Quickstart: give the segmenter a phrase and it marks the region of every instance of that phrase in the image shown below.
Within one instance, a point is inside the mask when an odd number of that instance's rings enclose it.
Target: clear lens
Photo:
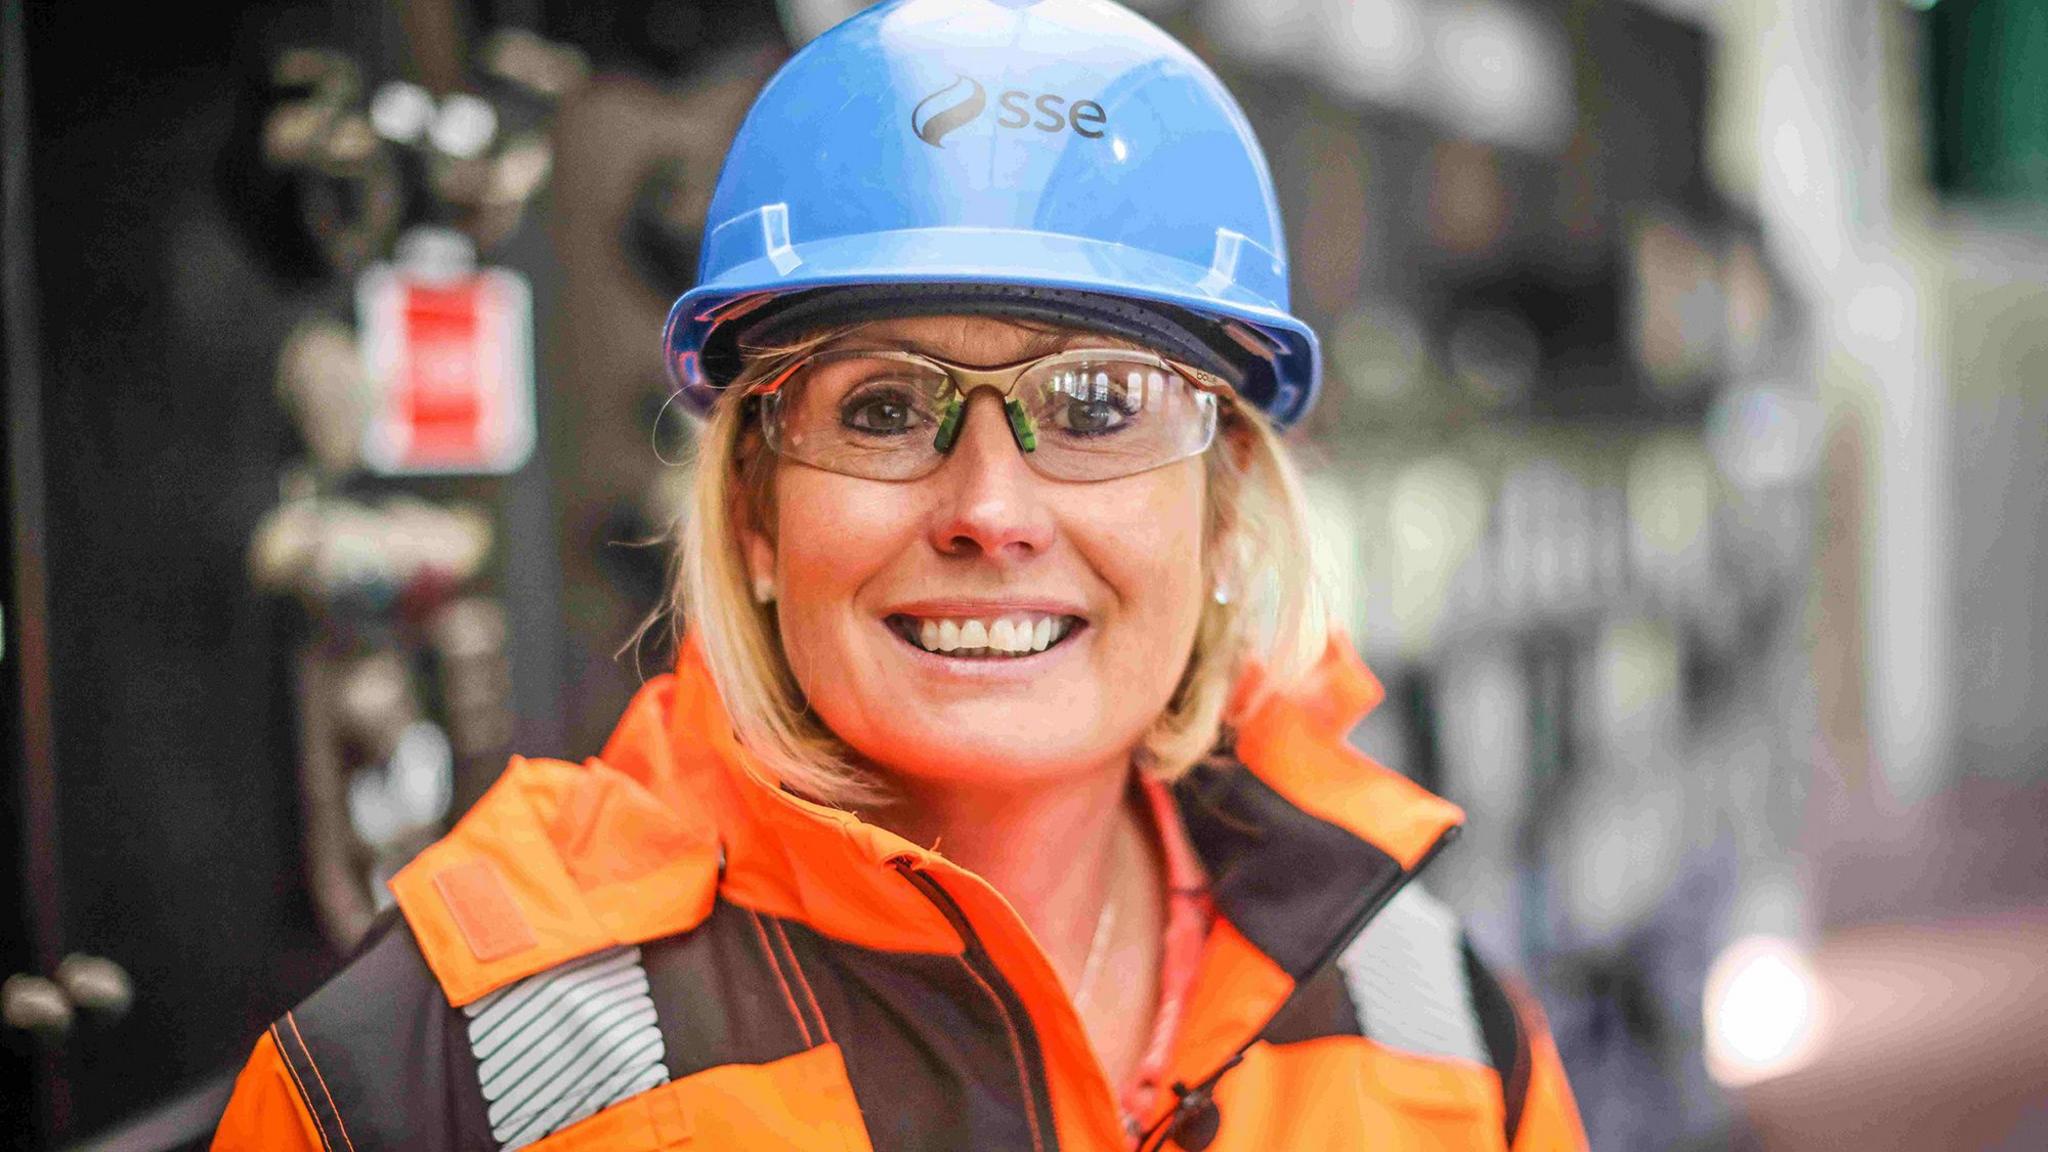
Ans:
[[[1025,374],[1015,389],[1035,432],[1036,446],[1028,457],[1041,473],[1056,479],[1079,480],[1106,479],[1148,470],[1201,452],[1212,442],[1216,424],[1216,397],[1197,388],[1169,366],[1148,357],[1101,357],[1075,360],[1061,358],[1039,364]]]
[[[914,361],[875,356],[830,354],[812,361],[787,382],[772,400],[767,428],[771,448],[794,459],[833,472],[874,479],[912,479],[933,469],[943,459],[936,446],[937,431],[953,384],[940,368]]]
[[[1031,467],[1049,478],[1068,481],[1102,480],[1141,472],[1200,453],[1213,441],[1218,418],[1216,395],[1199,389],[1163,361],[1142,354],[1064,353],[1033,363],[1016,376],[1005,405],[1012,434]],[[869,479],[916,479],[938,468],[954,444],[965,402],[949,371],[921,358],[887,353],[828,353],[804,366],[767,402],[765,428],[770,447],[787,457],[830,471]],[[990,373],[975,373],[968,390],[989,384]]]

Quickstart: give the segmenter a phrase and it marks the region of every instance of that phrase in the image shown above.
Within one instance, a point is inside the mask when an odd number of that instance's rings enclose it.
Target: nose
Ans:
[[[931,526],[933,547],[945,555],[981,555],[1002,559],[1020,559],[1043,552],[1051,544],[1055,523],[1043,497],[1044,480],[1026,464],[1010,427],[1001,396],[984,387],[966,396],[961,428],[946,462],[926,481],[937,486],[939,496]]]

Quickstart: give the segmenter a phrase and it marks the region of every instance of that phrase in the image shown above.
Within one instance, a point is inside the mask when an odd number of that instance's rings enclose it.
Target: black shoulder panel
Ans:
[[[1299,982],[1327,964],[1402,878],[1402,867],[1393,857],[1342,828],[1299,809],[1239,763],[1218,758],[1199,764],[1174,783],[1173,790],[1191,839],[1211,878],[1218,910],[1256,946]]]
[[[1035,1146],[1027,1114],[1032,1107],[1006,1034],[1017,1026],[1032,1061],[1040,1060],[1029,1021],[1005,984],[980,982],[960,955],[925,955],[872,950],[824,936],[797,923],[720,900],[704,923],[689,933],[643,945],[643,957],[656,1000],[671,1074],[678,1079],[723,1064],[764,1064],[825,1043],[837,1043],[876,1152],[951,1152],[956,1149],[1031,1149]],[[1008,995],[1002,1008],[990,997]]]
[[[1322,969],[1300,985],[1261,1035],[1261,1039],[1271,1044],[1280,1045],[1334,1036],[1364,1036],[1360,1013],[1348,989],[1341,969],[1332,964]]]
[[[272,1032],[317,1122],[333,1148],[367,1152],[384,1149],[448,1152],[494,1149],[461,1014],[449,1006],[404,920],[393,911],[374,925],[354,958],[321,989],[273,1025]]]
[[[765,1064],[802,1052],[823,1040],[808,1000],[793,997],[800,985],[771,946],[777,921],[720,899],[704,922],[689,932],[642,945],[643,961],[657,1008],[670,1075],[676,1080],[724,1064]]]
[[[1505,1109],[1505,1126],[1508,1145],[1512,1146],[1518,1132],[1527,1094],[1532,1057],[1527,1033],[1506,990],[1478,956],[1468,940],[1462,948],[1474,1005],[1491,1062],[1501,1076]]]
[[[1023,1006],[1004,980],[980,981],[961,956],[893,953],[852,946],[790,923],[787,934],[829,1020],[877,1152],[948,1152],[957,1148],[1029,1150],[1056,1146],[1049,1113],[1038,1113],[1039,1138],[1034,1141],[1031,1115],[1042,1103],[1031,1096],[1005,1034],[1014,1025],[1026,1059],[1042,1069],[1037,1037]]]
[[[978,975],[963,956],[906,954],[871,950],[826,937],[798,924],[720,900],[706,921],[686,933],[640,945],[638,963],[645,970],[670,1078],[679,1079],[722,1065],[769,1063],[826,1043],[837,1043],[876,1152],[949,1152],[959,1148],[1054,1149],[1050,1115],[1036,1113],[1029,1082],[1044,1075],[1036,1035],[1012,989]],[[362,950],[321,990],[274,1025],[273,1033],[331,1152],[403,1149],[421,1152],[495,1152],[464,1011],[449,1007],[402,919],[381,920]],[[1321,1007],[1342,1010],[1342,982],[1317,981],[1337,998]]]

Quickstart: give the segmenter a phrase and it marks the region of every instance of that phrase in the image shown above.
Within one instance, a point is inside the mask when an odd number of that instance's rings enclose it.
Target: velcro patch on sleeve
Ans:
[[[433,882],[477,962],[488,963],[529,949],[537,945],[535,933],[516,904],[495,866],[489,860],[475,859],[443,868],[434,874]]]

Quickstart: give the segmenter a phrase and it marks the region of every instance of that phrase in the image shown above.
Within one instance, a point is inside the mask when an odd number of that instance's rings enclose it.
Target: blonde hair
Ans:
[[[848,325],[775,346],[749,349],[744,368],[716,403],[696,438],[691,496],[683,519],[678,567],[666,608],[679,646],[686,636],[697,642],[740,740],[777,783],[819,802],[849,805],[888,800],[890,788],[809,709],[783,651],[773,605],[756,602],[739,533],[744,524],[773,525],[775,457],[763,441],[750,390],[824,344],[861,327]],[[1206,599],[1185,671],[1167,707],[1135,751],[1140,766],[1166,779],[1174,778],[1215,749],[1234,688],[1248,663],[1261,667],[1260,692],[1283,691],[1298,682],[1321,655],[1328,638],[1324,603],[1312,563],[1305,498],[1290,454],[1261,412],[1225,396],[1218,441],[1205,456],[1208,486],[1204,571],[1208,587],[1228,590],[1228,595]]]

